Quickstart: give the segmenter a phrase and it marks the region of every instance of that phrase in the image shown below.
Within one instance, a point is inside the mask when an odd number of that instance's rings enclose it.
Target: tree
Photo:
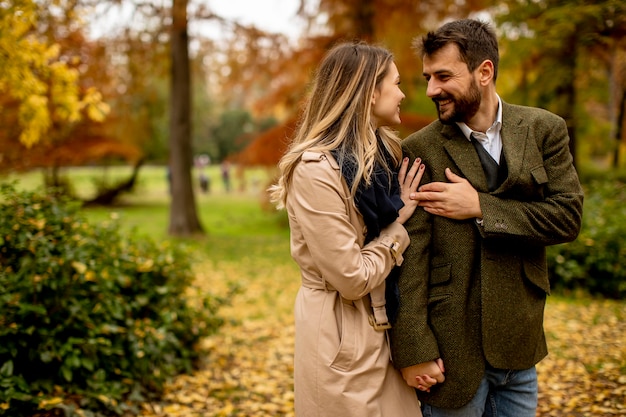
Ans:
[[[210,141],[213,146],[210,154],[215,161],[220,161],[225,159],[230,155],[238,153],[247,145],[250,133],[255,129],[254,122],[251,114],[244,110],[226,110],[221,114],[219,122],[210,131],[211,140]]]
[[[187,236],[204,232],[198,219],[191,177],[192,158],[190,109],[191,105],[190,70],[187,23],[187,0],[173,0],[172,15],[172,22],[170,34],[171,56],[170,125],[170,159],[169,163],[172,197],[171,201],[169,233],[176,236]]]
[[[312,72],[328,49],[338,42],[358,39],[387,46],[393,53],[402,78],[402,88],[407,97],[402,106],[405,113],[402,118],[404,127],[421,127],[434,118],[434,107],[424,93],[425,85],[419,66],[418,57],[413,54],[412,43],[413,39],[438,25],[445,18],[460,17],[481,9],[487,4],[487,0],[473,0],[461,2],[451,0],[437,1],[433,0],[418,2],[410,0],[320,0],[317,8],[312,8],[310,0],[301,0],[299,16],[307,22],[307,30],[304,37],[295,44],[274,34],[267,34],[248,28],[240,27],[228,50],[223,83],[229,91],[257,92],[261,83],[264,87],[262,95],[247,94],[255,100],[252,104],[257,112],[274,112],[282,116],[282,125],[269,132],[259,135],[240,157],[240,161],[270,161],[268,155],[281,156],[274,150],[286,148],[285,132],[293,131],[294,118],[297,118]],[[272,152],[265,152],[258,158],[251,154],[267,146],[272,146]]]
[[[522,94],[523,103],[548,108],[563,117],[567,122],[571,140],[570,147],[575,159],[577,154],[577,134],[582,128],[577,122],[583,106],[579,97],[584,93],[587,101],[605,100],[608,114],[618,115],[620,99],[625,87],[624,75],[618,75],[625,70],[614,65],[617,56],[624,54],[626,30],[626,4],[619,0],[579,0],[566,2],[559,0],[503,0],[496,11],[503,37],[503,45],[510,63],[522,70],[517,72],[520,78],[518,91]],[[615,116],[608,118],[613,126],[610,130],[617,132],[620,121]],[[609,100],[603,98],[607,90],[611,91]],[[599,72],[594,68],[599,65],[604,70]],[[615,81],[607,86],[607,80]]]
[[[69,63],[67,57],[62,57],[59,44],[50,42],[38,29],[38,15],[53,5],[43,1],[25,0],[18,0],[0,6],[0,65],[0,92],[3,96],[0,102],[0,111],[7,107],[16,109],[14,124],[15,128],[10,128],[2,134],[2,139],[12,138],[16,134],[22,144],[29,148],[46,138],[54,127],[63,124],[76,124],[84,115],[93,120],[102,121],[108,112],[108,107],[102,100],[101,94],[94,88],[89,88],[84,91],[79,90],[79,71]],[[74,17],[74,25],[79,20]]]
[[[110,80],[100,64],[109,62],[101,57],[102,45],[85,37],[85,25],[81,19],[82,7],[75,1],[39,0],[33,3],[22,1],[0,10],[4,24],[9,20],[13,24],[2,31],[0,42],[5,52],[2,57],[8,59],[4,67],[19,74],[15,77],[8,71],[2,74],[13,81],[4,85],[8,94],[0,95],[0,122],[5,128],[0,131],[1,171],[6,172],[43,168],[44,184],[64,188],[65,193],[71,193],[71,183],[59,175],[62,166],[76,166],[120,159],[141,166],[142,152],[131,143],[118,140],[107,132],[111,114],[106,95]],[[99,190],[113,198],[133,183],[128,181],[124,184],[109,188],[104,182]],[[43,47],[55,52],[43,60],[37,59],[37,47]],[[40,101],[43,105],[39,110],[27,106]],[[24,107],[30,110],[31,119],[23,118]]]
[[[123,5],[136,17],[132,23],[142,22],[138,24],[123,23],[124,28],[121,35],[116,38],[118,49],[113,57],[121,62],[119,78],[128,92],[117,100],[122,113],[118,115],[123,120],[120,134],[144,137],[145,143],[150,147],[159,149],[163,142],[161,138],[168,135],[169,148],[168,167],[171,195],[169,234],[177,236],[187,236],[203,232],[197,213],[191,175],[192,159],[191,130],[191,76],[188,29],[188,0],[172,0],[170,4],[143,0],[124,0]],[[167,129],[163,127],[165,108],[169,109],[169,125]],[[106,4],[113,8],[121,4],[118,0],[109,0]],[[168,92],[163,88],[165,80],[169,81]],[[165,106],[164,96],[168,96],[170,102]],[[205,13],[205,9],[199,6],[198,13]],[[207,12],[203,17],[212,18],[211,14]],[[160,157],[152,152],[152,157]],[[170,55],[163,55],[166,50]]]

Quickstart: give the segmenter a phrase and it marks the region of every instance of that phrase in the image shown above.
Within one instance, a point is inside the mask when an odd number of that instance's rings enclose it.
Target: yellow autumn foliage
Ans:
[[[109,112],[109,107],[102,99],[102,95],[93,88],[81,93],[78,86],[79,72],[60,59],[60,47],[56,44],[51,44],[36,35],[33,29],[36,27],[39,6],[35,0],[20,0],[0,9],[0,68],[0,93],[18,102],[18,121],[21,132],[19,138],[20,142],[28,147],[35,145],[48,133],[54,123],[75,123],[85,116],[94,121],[102,121]],[[79,23],[78,17],[74,16]]]

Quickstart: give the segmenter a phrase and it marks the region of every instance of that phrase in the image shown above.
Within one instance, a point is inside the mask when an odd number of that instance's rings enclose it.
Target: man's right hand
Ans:
[[[429,392],[431,387],[437,383],[444,383],[445,377],[443,374],[445,371],[443,360],[439,357],[438,359],[404,368],[401,369],[403,377],[408,385],[422,391]]]

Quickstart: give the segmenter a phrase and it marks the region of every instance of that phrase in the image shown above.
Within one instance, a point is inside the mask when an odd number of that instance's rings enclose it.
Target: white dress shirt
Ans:
[[[476,139],[487,151],[499,165],[502,146],[501,132],[502,122],[502,103],[500,98],[498,95],[498,107],[495,121],[493,123],[489,129],[485,132],[474,131],[463,122],[456,122],[468,140],[471,141],[471,135],[473,135]]]

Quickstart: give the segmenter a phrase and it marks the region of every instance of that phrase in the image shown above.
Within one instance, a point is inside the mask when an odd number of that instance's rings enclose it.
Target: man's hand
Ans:
[[[482,213],[479,201],[478,193],[467,180],[454,174],[449,168],[446,168],[446,176],[450,182],[432,182],[419,187],[418,191],[410,194],[410,199],[418,201],[418,205],[424,208],[424,210],[432,214],[453,219],[462,220],[470,218],[482,218]]]
[[[437,383],[442,383],[445,379],[444,375],[445,369],[443,364],[443,360],[440,358],[433,361],[423,363],[401,369],[401,372],[408,385],[422,391],[429,392],[431,387]]]

